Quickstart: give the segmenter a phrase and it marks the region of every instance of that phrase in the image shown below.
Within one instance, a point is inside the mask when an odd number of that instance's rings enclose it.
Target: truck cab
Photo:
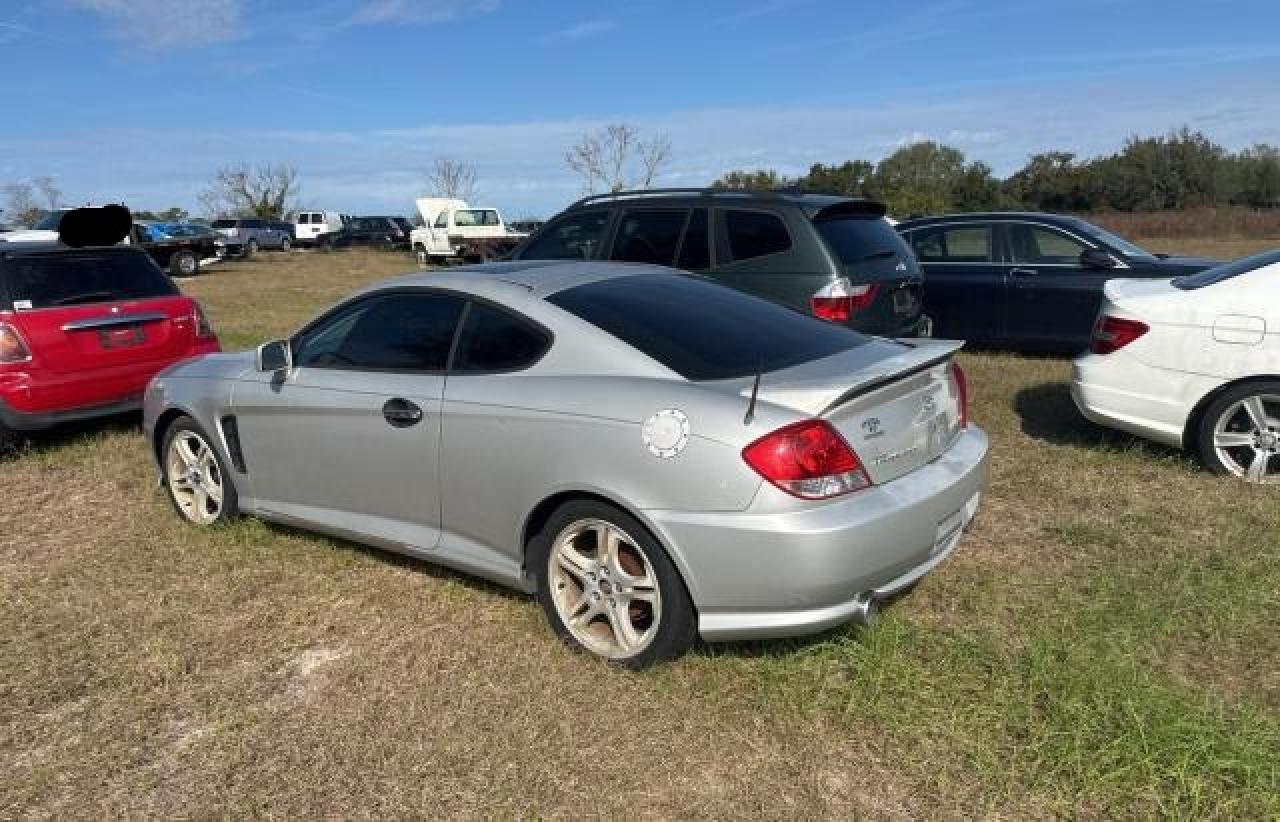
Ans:
[[[415,202],[424,224],[411,233],[411,246],[421,264],[452,259],[483,261],[497,258],[508,252],[527,235],[513,231],[506,225],[499,211],[494,208],[471,207],[463,200],[451,198],[421,198]]]

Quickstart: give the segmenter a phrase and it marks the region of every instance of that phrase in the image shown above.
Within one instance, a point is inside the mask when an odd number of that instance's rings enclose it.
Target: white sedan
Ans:
[[[1280,254],[1279,250],[1245,258],[1175,280],[1112,280],[1105,287],[1105,296],[1094,332],[1091,351],[1074,361],[1072,395],[1083,416],[1098,424],[1119,429],[1175,447],[1194,449],[1209,469],[1257,483],[1280,483]]]

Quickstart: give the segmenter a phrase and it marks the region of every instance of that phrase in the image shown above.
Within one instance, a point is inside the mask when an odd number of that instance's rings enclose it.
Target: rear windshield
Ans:
[[[67,212],[62,209],[57,211],[49,212],[33,227],[38,230],[44,230],[55,231],[59,230],[61,219]]]
[[[1280,263],[1280,250],[1273,250],[1217,266],[1195,274],[1174,279],[1171,284],[1183,290],[1194,290],[1228,280],[1266,266]]]
[[[819,320],[785,307],[691,276],[665,275],[641,275],[588,283],[549,296],[548,301],[618,338],[687,379],[696,381],[738,378],[773,371],[836,354],[863,344],[868,339],[848,328]]]
[[[221,220],[216,220],[211,224],[213,228],[218,229],[236,228],[237,220],[223,219]]]
[[[143,252],[84,253],[18,256],[5,261],[0,269],[7,298],[18,309],[34,309],[175,295],[179,293],[172,281]]]
[[[833,253],[844,264],[854,264],[876,259],[896,257],[908,261],[913,257],[910,249],[900,235],[882,218],[846,216],[816,220],[815,226]]]

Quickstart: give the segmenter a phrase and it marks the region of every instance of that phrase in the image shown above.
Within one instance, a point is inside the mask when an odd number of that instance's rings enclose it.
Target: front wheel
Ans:
[[[258,241],[252,238],[247,241],[246,248],[247,254],[251,256],[257,253],[260,248]]]
[[[207,436],[194,419],[184,416],[175,421],[166,433],[162,450],[162,471],[170,499],[178,513],[190,523],[201,526],[210,526],[228,521],[238,515],[238,498],[235,488],[223,463]]]
[[[286,236],[281,239],[280,248],[281,252],[287,252],[291,250],[292,244],[290,238]]]
[[[555,512],[531,545],[530,558],[537,581],[539,601],[555,633],[576,647],[634,670],[682,655],[696,639],[696,616],[684,583],[664,550],[641,523],[622,511],[601,502],[584,500],[567,503]]]
[[[199,261],[193,251],[178,251],[170,257],[169,268],[170,275],[176,277],[191,277],[199,274]]]
[[[1198,450],[1204,465],[1216,473],[1231,475],[1252,483],[1267,484],[1280,482],[1280,381],[1261,381],[1235,387],[1225,392],[1210,404],[1201,418],[1197,435]]]

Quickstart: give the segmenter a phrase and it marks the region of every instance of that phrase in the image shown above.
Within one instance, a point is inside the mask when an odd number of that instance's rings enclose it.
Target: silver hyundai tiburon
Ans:
[[[489,265],[392,279],[357,293],[284,340],[267,343],[254,352],[206,356],[163,371],[145,393],[145,426],[170,497],[181,516],[207,527],[242,513],[340,536],[435,562],[537,595],[556,634],[591,652],[635,668],[679,655],[699,636],[709,641],[801,635],[874,616],[878,601],[908,587],[954,551],[988,481],[988,438],[966,420],[966,380],[953,361],[959,342],[878,340],[675,270],[625,264],[527,262]]]

